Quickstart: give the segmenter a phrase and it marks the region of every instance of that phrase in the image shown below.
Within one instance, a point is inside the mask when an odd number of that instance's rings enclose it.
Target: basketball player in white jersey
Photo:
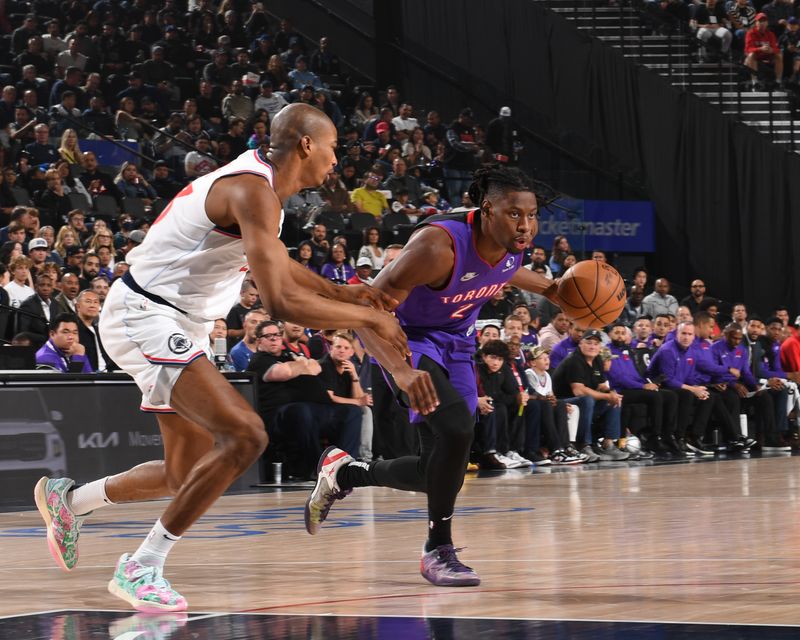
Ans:
[[[255,149],[244,153],[231,163],[194,181],[180,192],[156,220],[143,243],[129,254],[130,272],[111,288],[100,319],[100,331],[109,356],[134,378],[142,393],[141,410],[156,413],[164,444],[164,460],[145,463],[123,473],[98,480],[75,489],[71,478],[41,479],[34,490],[37,506],[45,521],[50,552],[62,569],[71,570],[78,561],[77,541],[82,522],[90,512],[105,505],[175,496],[136,553],[121,555],[108,590],[144,612],[185,611],[187,602],[162,575],[166,555],[183,534],[264,451],[268,438],[261,418],[210,363],[208,334],[215,318],[224,317],[237,296],[245,273],[251,271],[265,306],[276,317],[316,328],[370,327],[405,354],[408,350],[405,335],[387,309],[395,304],[388,296],[367,287],[335,286],[291,260],[279,238],[283,215],[281,202],[300,189],[318,186],[336,163],[337,132],[325,114],[305,104],[288,105],[273,121],[270,149],[265,159]],[[417,371],[400,381],[419,410],[433,411],[438,400],[428,374]]]

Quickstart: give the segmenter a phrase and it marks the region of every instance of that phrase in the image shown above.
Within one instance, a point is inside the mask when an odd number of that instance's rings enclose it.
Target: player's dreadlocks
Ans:
[[[475,172],[473,181],[468,190],[469,196],[475,206],[479,207],[488,194],[493,190],[514,191],[527,191],[535,193],[540,209],[552,202],[558,195],[552,187],[530,177],[519,169],[496,164],[483,166]]]

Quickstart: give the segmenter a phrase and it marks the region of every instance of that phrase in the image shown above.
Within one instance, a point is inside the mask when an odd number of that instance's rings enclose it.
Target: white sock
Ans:
[[[152,566],[163,568],[168,554],[176,542],[180,540],[180,536],[176,536],[170,533],[165,529],[160,520],[158,520],[147,537],[133,555],[131,559],[136,561],[143,565]]]
[[[78,488],[68,493],[68,501],[73,512],[77,515],[83,515],[101,507],[114,504],[107,496],[105,490],[105,484],[108,476],[89,483]]]

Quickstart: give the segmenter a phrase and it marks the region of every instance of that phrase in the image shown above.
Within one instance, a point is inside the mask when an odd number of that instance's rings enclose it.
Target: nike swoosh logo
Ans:
[[[474,272],[469,272],[465,274],[460,278],[460,281],[465,282],[475,278],[478,274]]]

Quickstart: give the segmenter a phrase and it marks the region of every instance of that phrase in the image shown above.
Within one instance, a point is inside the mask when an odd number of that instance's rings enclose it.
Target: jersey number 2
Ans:
[[[457,319],[464,319],[464,315],[469,309],[473,307],[475,303],[469,303],[464,305],[463,305],[456,310],[451,314],[450,318]]]

